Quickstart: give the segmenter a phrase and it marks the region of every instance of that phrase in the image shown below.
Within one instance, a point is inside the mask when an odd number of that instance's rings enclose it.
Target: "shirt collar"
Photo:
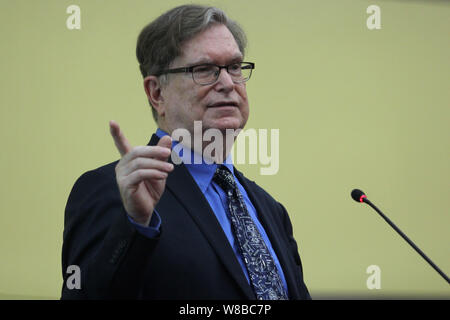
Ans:
[[[183,163],[187,168],[201,190],[204,194],[210,184],[213,177],[217,168],[218,164],[213,163],[213,164],[206,163],[201,155],[195,152],[189,148],[181,144],[180,149],[179,155],[181,159],[183,159],[182,155],[190,155],[191,163]],[[223,165],[234,175],[234,169],[232,161],[231,154],[227,158]],[[160,138],[169,134],[159,128],[156,130],[156,135]],[[172,142],[172,148],[173,148],[180,143],[174,140]],[[197,159],[202,161],[193,161]],[[200,162],[202,163],[195,163]]]

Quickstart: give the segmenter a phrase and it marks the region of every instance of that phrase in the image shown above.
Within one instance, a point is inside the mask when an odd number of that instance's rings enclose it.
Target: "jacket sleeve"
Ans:
[[[304,291],[306,295],[302,298],[310,300],[311,297],[307,288],[304,282],[303,275],[303,271],[302,264],[298,250],[297,243],[293,235],[293,228],[288,214],[286,210],[282,204],[278,203],[282,210],[282,219],[285,232],[289,242],[289,246],[290,252],[293,256],[297,266],[299,269],[298,273],[301,277],[300,282],[303,287],[302,293]]]
[[[151,239],[141,235],[131,223],[123,206],[114,176],[95,170],[83,174],[76,182],[69,196],[65,211],[62,253],[62,263],[63,283],[61,299],[139,299],[146,267],[154,248],[158,244],[159,237]],[[80,288],[69,289],[67,282],[71,274],[66,271],[70,265],[78,265],[81,275]]]

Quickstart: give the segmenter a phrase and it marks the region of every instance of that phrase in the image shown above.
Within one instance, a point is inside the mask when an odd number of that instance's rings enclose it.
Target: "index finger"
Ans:
[[[110,132],[114,140],[116,146],[121,156],[123,156],[130,151],[131,151],[132,147],[120,129],[120,127],[116,121],[112,120],[109,122],[110,128]]]

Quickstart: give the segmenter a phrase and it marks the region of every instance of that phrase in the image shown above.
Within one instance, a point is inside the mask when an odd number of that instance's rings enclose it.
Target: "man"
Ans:
[[[121,160],[86,173],[77,180],[69,197],[66,209],[62,262],[64,279],[62,299],[92,299],[115,298],[148,299],[310,299],[309,293],[303,281],[302,268],[290,220],[284,207],[253,182],[245,178],[230,162],[229,145],[225,144],[228,131],[243,129],[248,118],[249,108],[245,84],[255,64],[244,62],[245,36],[241,28],[217,8],[188,5],[170,10],[143,29],[138,39],[137,54],[144,80],[144,87],[159,129],[152,137],[148,146],[132,147],[115,121],[110,121],[110,130],[117,148],[122,156]],[[210,130],[223,134],[225,148],[206,155],[207,141],[202,142],[199,146],[191,141],[172,141],[173,132],[181,129],[195,136],[195,121],[200,121],[203,132]],[[79,266],[81,273],[81,288],[69,289],[66,270],[69,265]],[[172,146],[180,146],[181,153],[171,153]],[[201,161],[185,161],[191,157]]]

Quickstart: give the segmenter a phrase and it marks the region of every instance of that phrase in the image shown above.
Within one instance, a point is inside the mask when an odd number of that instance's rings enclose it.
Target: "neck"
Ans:
[[[194,128],[194,130],[190,130],[183,128],[172,130],[161,127],[159,128],[169,134],[174,140],[179,142],[185,147],[199,154],[204,158],[210,159],[215,163],[221,163],[225,162],[231,152],[234,143],[240,130],[234,130],[230,129],[222,130],[216,129],[198,130],[198,128]]]

